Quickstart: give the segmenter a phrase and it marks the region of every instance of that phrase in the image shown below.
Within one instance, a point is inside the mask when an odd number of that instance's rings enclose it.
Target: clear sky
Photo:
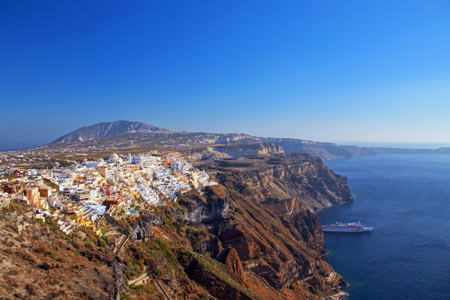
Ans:
[[[323,1],[203,0],[188,1],[38,0],[0,0],[0,149],[44,144],[79,127],[99,122],[121,119],[142,121],[168,129],[219,132],[243,132],[260,136],[295,137],[320,141],[343,142],[399,142],[450,143],[450,2],[437,0]]]

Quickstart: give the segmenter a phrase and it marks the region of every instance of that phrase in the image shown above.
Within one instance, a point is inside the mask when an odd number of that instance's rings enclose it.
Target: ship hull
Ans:
[[[369,227],[357,228],[342,228],[336,227],[332,228],[328,227],[324,227],[326,228],[322,228],[323,232],[328,232],[347,233],[356,233],[371,232],[372,230],[373,229]]]

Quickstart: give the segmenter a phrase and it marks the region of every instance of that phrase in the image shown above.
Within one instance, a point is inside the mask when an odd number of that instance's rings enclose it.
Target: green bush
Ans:
[[[244,213],[240,208],[236,207],[235,210],[235,212],[241,216],[244,216]]]
[[[102,239],[108,244],[109,244],[109,241],[107,236],[101,236]]]
[[[310,287],[310,289],[312,293],[317,295],[319,294],[319,290],[317,286],[314,285]]]
[[[177,260],[174,254],[165,241],[164,241],[160,238],[159,238],[155,240],[155,242],[169,260],[173,262],[177,262]]]
[[[254,299],[258,300],[262,300],[262,298],[258,296],[252,291],[240,283],[241,278],[234,274],[229,271],[227,267],[211,257],[194,252],[191,252],[207,270],[219,278],[235,288],[249,296]]]

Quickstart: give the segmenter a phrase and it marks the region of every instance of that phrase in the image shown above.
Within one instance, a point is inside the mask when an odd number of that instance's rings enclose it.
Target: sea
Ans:
[[[338,220],[345,222],[361,221],[363,225],[375,227],[371,233],[325,233],[328,253],[325,258],[350,286],[346,290],[351,300],[406,299],[450,299],[450,155],[419,155],[413,154],[403,155],[394,155],[360,156],[349,159],[326,161],[328,167],[336,173],[347,177],[350,189],[355,199],[353,203],[334,207],[323,210],[318,215],[322,224],[334,223]]]

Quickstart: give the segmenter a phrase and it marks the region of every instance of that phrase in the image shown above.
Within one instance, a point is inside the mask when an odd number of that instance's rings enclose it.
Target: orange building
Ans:
[[[46,198],[41,198],[41,195],[38,187],[29,187],[25,189],[26,197],[29,203],[29,205],[37,207],[43,209],[47,209],[48,205]]]
[[[42,185],[38,187],[41,198],[42,197],[49,197],[51,194],[51,188],[47,186],[43,185]]]
[[[40,196],[39,190],[38,187],[29,187],[25,190],[27,201],[28,199],[29,204],[33,206],[37,206],[39,202]]]

